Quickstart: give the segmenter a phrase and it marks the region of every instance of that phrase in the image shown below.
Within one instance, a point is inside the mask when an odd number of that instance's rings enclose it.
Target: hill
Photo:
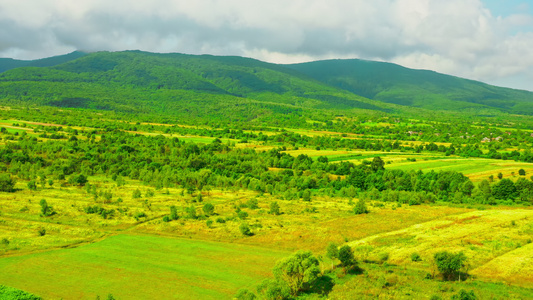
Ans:
[[[289,65],[272,64],[249,58],[232,56],[190,55],[176,53],[160,54],[137,51],[99,52],[90,54],[75,52],[66,55],[33,61],[20,61],[4,59],[0,61],[0,70],[8,70],[0,74],[0,101],[6,105],[38,105],[105,110],[127,113],[155,114],[160,118],[184,118],[205,122],[253,122],[257,124],[301,126],[310,120],[325,122],[337,116],[357,117],[366,114],[409,114],[425,118],[436,110],[480,115],[488,113],[493,115],[499,112],[521,114],[533,114],[533,93],[487,85],[483,83],[428,71],[408,69],[395,64],[358,60],[331,60]]]
[[[493,86],[480,82],[438,73],[433,71],[408,69],[397,64],[353,59],[345,60],[328,60],[297,64],[287,65],[286,66],[320,81],[371,99],[413,107],[419,107],[434,110],[449,110],[480,109],[484,107],[489,107],[512,113],[523,114],[533,114],[533,93],[531,92]]]
[[[271,64],[248,58],[238,57],[221,57],[205,55],[199,56],[179,54],[158,54],[135,51],[113,52],[103,52],[93,53],[71,61],[50,67],[26,67],[14,69],[0,74],[0,98],[21,101],[26,104],[44,105],[112,110],[132,113],[154,113],[192,118],[215,118],[236,121],[248,121],[284,115],[289,119],[318,109],[337,110],[363,109],[377,111],[388,111],[392,106],[364,98],[349,92],[320,82],[281,65]]]
[[[23,67],[30,67],[28,66],[37,67],[48,67],[53,66],[67,62],[87,55],[88,54],[83,52],[77,51],[68,54],[46,58],[34,60],[17,60],[9,58],[0,58],[0,73],[13,69]]]

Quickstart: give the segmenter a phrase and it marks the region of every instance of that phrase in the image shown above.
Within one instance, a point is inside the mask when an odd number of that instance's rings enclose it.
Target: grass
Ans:
[[[93,299],[98,295],[112,294],[119,299],[228,299],[244,286],[251,288],[270,275],[270,270],[277,260],[290,254],[283,251],[276,251],[253,246],[151,236],[122,234],[110,237],[102,241],[72,249],[59,250],[22,256],[6,257],[0,259],[0,282],[50,299]]]
[[[428,222],[410,226],[400,230],[375,235],[349,243],[362,259],[376,260],[380,253],[389,253],[391,263],[426,269],[428,273],[432,267],[430,263],[434,254],[439,251],[464,252],[468,259],[471,273],[486,280],[496,280],[529,287],[533,287],[533,265],[529,256],[532,252],[531,236],[533,229],[530,221],[533,216],[533,210],[523,209],[506,210],[498,209],[475,211],[451,216],[447,216]],[[410,257],[412,253],[418,253],[422,258],[423,263],[412,262]]]

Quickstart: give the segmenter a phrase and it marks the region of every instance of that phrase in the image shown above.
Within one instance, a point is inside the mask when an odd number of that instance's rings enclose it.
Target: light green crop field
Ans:
[[[497,160],[493,159],[473,158],[442,158],[444,159],[426,160],[418,160],[415,162],[406,161],[396,162],[387,166],[388,169],[413,170],[432,171],[455,171],[460,172],[475,182],[487,179],[492,174],[495,178],[500,171],[504,177],[513,177],[513,173],[517,178],[519,169],[525,169],[528,179],[533,173],[533,164],[522,162]]]
[[[5,257],[0,259],[0,282],[5,285],[21,289],[41,296],[46,299],[95,299],[97,295],[104,297],[110,293],[118,299],[228,299],[243,287],[252,288],[271,275],[270,270],[277,260],[291,253],[245,245],[142,235],[129,235],[121,234],[101,241],[76,248],[51,251],[22,256]]]

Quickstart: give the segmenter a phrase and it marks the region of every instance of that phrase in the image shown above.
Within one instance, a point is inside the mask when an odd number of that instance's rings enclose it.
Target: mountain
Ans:
[[[352,59],[346,60],[328,60],[288,65],[286,66],[322,82],[343,89],[370,99],[412,107],[419,107],[434,110],[453,110],[474,109],[484,107],[492,107],[506,112],[522,114],[533,114],[533,93],[531,92],[493,86],[480,82],[438,73],[433,71],[411,69],[390,63]]]
[[[0,98],[40,105],[114,110],[131,113],[161,113],[167,115],[247,121],[277,115],[283,115],[288,119],[320,110],[335,111],[359,110],[390,111],[393,106],[368,99],[339,88],[325,84],[284,66],[241,57],[226,57],[206,55],[160,54],[137,51],[101,52],[88,54],[74,60],[48,67],[20,67],[0,74]]]
[[[0,58],[0,73],[13,69],[21,67],[33,66],[34,67],[48,67],[58,65],[87,55],[87,53],[76,51],[68,54],[46,58],[34,60],[17,60],[9,58]]]
[[[423,70],[413,70],[393,64],[359,60],[333,60],[287,65],[272,64],[249,58],[232,56],[191,55],[173,53],[163,54],[134,51],[117,52],[75,53],[34,61],[24,61],[6,60],[0,61],[0,68],[11,69],[0,74],[0,103],[7,105],[38,105],[109,110],[127,113],[157,114],[166,118],[199,119],[207,122],[214,120],[221,122],[257,122],[263,124],[306,122],[310,119],[331,120],[331,116],[356,116],[361,113],[386,114],[391,112],[415,114],[441,110],[468,112],[476,114],[499,111],[523,114],[533,114],[533,93],[491,86],[483,83]]]

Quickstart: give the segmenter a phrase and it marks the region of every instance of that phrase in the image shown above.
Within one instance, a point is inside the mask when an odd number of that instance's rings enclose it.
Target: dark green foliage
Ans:
[[[463,289],[461,289],[457,294],[453,295],[451,299],[454,300],[477,300],[478,298],[475,294],[473,290],[469,292]]]
[[[33,190],[33,191],[37,190],[37,186],[35,181],[33,180],[32,180],[28,182],[27,185],[28,189]]]
[[[270,207],[269,213],[275,215],[279,215],[281,214],[280,209],[280,207],[276,200],[275,202],[271,202]]]
[[[272,300],[283,300],[292,299],[291,289],[285,281],[278,280],[266,279],[257,288],[258,292],[262,294],[265,299]]]
[[[492,187],[492,195],[497,199],[505,200],[506,199],[514,199],[517,195],[517,191],[513,181],[507,178],[506,178],[504,179],[503,179],[497,183]]]
[[[238,210],[237,216],[241,219],[243,220],[247,218],[248,217],[248,213],[245,211],[240,210],[239,212]]]
[[[250,236],[253,235],[249,226],[246,222],[244,222],[240,224],[239,229],[242,235],[246,236]]]
[[[46,234],[46,229],[44,228],[39,228],[37,232],[39,236],[45,236]]]
[[[257,296],[252,292],[247,289],[241,289],[235,294],[234,299],[241,300],[253,300],[257,299]]]
[[[214,214],[215,207],[214,205],[210,203],[205,203],[202,209],[205,214],[205,215],[210,216]]]
[[[316,259],[310,251],[299,251],[294,254],[277,262],[273,270],[276,281],[285,282],[290,289],[292,295],[296,296],[300,291],[309,289],[311,283],[313,283],[319,276],[320,272],[318,259]]]
[[[185,212],[188,219],[192,219],[193,220],[198,218],[197,214],[196,213],[196,208],[195,206],[191,204],[190,206],[185,209]]]
[[[85,213],[90,214],[97,214],[101,216],[101,217],[105,219],[109,219],[113,217],[115,212],[115,210],[113,209],[106,209],[102,207],[96,205],[94,206],[88,206],[84,208]]]
[[[85,175],[81,174],[77,174],[70,177],[68,181],[70,184],[80,186],[84,186],[88,181],[87,177]]]
[[[137,199],[142,197],[141,191],[139,189],[135,189],[137,190],[134,190],[132,194],[132,198]]]
[[[41,300],[42,298],[26,292],[13,288],[2,285],[0,285],[0,299],[5,300]]]
[[[446,250],[441,252],[435,253],[434,258],[435,263],[439,271],[442,275],[444,280],[449,280],[460,279],[461,270],[465,267],[467,259],[463,252],[455,253],[457,254],[447,252]]]
[[[7,174],[4,173],[0,174],[0,192],[14,192],[15,180],[8,174]]]
[[[258,204],[258,200],[255,198],[251,198],[253,199],[249,199],[246,203],[246,206],[251,209],[257,209],[259,208]]]
[[[364,214],[368,213],[368,211],[364,200],[362,198],[360,199],[359,199],[355,206],[353,210],[355,214]]]
[[[410,259],[414,262],[417,262],[422,260],[420,255],[419,254],[415,252],[416,253],[412,253],[410,257],[412,258]]]
[[[40,217],[47,217],[55,214],[53,207],[48,205],[47,201],[45,199],[41,199],[40,203],[41,209]]]
[[[523,169],[519,169],[518,174],[521,176],[526,176],[526,171]]]
[[[169,215],[170,220],[177,220],[179,218],[176,206],[171,206],[170,209],[170,217]]]
[[[355,259],[353,251],[351,247],[347,245],[344,245],[339,249],[338,254],[338,259],[340,260],[341,264],[345,269],[353,266],[357,264],[357,262]]]

